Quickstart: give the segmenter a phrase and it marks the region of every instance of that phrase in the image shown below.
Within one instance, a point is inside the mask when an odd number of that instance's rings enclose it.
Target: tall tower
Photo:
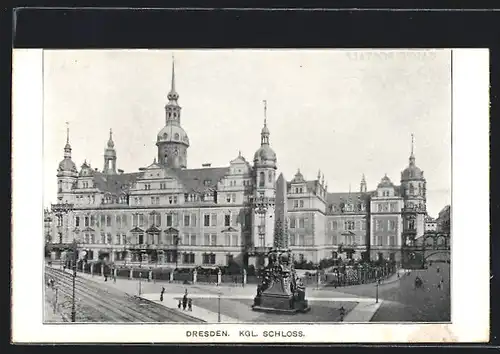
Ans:
[[[426,181],[424,177],[424,172],[417,167],[415,163],[414,148],[414,138],[412,133],[411,140],[411,153],[409,159],[409,166],[403,170],[401,174],[401,191],[403,196],[404,204],[402,216],[403,216],[403,245],[412,246],[417,238],[421,237],[424,233],[424,229],[426,212]]]
[[[66,144],[64,148],[64,158],[59,164],[57,172],[58,187],[57,196],[58,202],[66,202],[71,203],[72,196],[71,196],[74,185],[77,181],[78,173],[75,163],[71,160],[71,153],[72,149],[69,140],[69,123],[66,122],[67,128],[67,139]]]
[[[175,88],[175,65],[174,58],[172,58],[172,64],[171,89],[167,96],[168,102],[165,107],[166,122],[164,128],[158,133],[156,144],[158,148],[158,163],[161,165],[173,168],[187,168],[187,149],[189,146],[189,139],[186,133],[180,124],[181,108],[178,103],[179,96]]]
[[[109,135],[109,139],[107,143],[107,148],[105,149],[104,156],[104,164],[103,173],[106,174],[116,174],[116,161],[117,157],[116,155],[116,151],[114,148],[114,143],[112,137],[112,129],[110,129]]]
[[[365,175],[363,173],[362,178],[360,184],[360,192],[363,193],[367,193],[367,184],[365,179]]]
[[[261,145],[254,155],[254,181],[255,185],[253,199],[252,217],[253,223],[253,245],[255,250],[256,264],[257,267],[263,267],[264,257],[269,249],[273,246],[274,236],[274,223],[276,187],[275,183],[276,179],[275,173],[277,168],[277,161],[276,154],[270,146],[269,137],[270,133],[267,124],[267,102],[264,100],[264,125],[261,131]]]

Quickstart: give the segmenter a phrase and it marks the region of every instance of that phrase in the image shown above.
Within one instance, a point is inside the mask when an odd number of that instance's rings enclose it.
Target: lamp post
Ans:
[[[179,268],[178,267],[178,250],[180,238],[179,238],[178,234],[175,234],[174,236],[175,254],[175,269]]]
[[[376,303],[380,302],[379,301],[378,299],[379,295],[379,282],[377,279],[376,284]]]
[[[218,321],[220,324],[221,320],[221,295],[219,292],[218,297]]]
[[[77,261],[77,243],[75,239],[72,244],[73,256],[73,267],[72,288],[72,305],[71,320],[72,322],[76,322],[76,317],[75,296],[75,290],[77,271],[76,265]]]

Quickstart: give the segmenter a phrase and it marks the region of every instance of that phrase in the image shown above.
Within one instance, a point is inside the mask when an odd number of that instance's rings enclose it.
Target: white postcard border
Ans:
[[[490,275],[489,258],[489,73],[489,53],[487,49],[453,49],[453,107],[452,138],[453,157],[452,214],[452,324],[300,324],[206,324],[202,325],[164,324],[154,325],[132,324],[123,325],[111,324],[42,325],[43,303],[43,234],[43,211],[42,114],[43,108],[42,85],[42,49],[20,49],[13,52],[13,71],[12,210],[12,313],[12,341],[18,343],[83,343],[87,342],[118,343],[163,343],[167,342],[202,343],[244,343],[267,342],[308,343],[457,342],[485,342],[489,340],[489,279]],[[207,330],[209,337],[187,337],[188,330]],[[292,337],[265,336],[265,331],[290,332]],[[252,337],[240,336],[240,330],[252,331],[258,336]],[[209,331],[220,331],[218,335]]]

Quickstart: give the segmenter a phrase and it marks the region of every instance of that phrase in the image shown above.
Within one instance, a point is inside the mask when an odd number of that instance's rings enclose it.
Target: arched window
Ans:
[[[166,140],[167,140],[168,136],[168,134],[166,133],[163,134],[163,139]]]
[[[410,183],[409,190],[409,194],[412,195],[414,194],[414,186],[411,184]]]
[[[174,138],[175,140],[179,140],[179,134],[177,133],[175,133]]]
[[[265,183],[265,174],[264,172],[260,172],[259,177],[260,175],[259,180],[259,187],[264,187]]]
[[[271,170],[268,175],[268,182],[271,183],[272,183],[272,181],[273,175]]]

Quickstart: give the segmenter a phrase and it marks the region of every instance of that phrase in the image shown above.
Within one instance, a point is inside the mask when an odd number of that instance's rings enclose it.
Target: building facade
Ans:
[[[157,155],[149,166],[140,168],[135,172],[127,173],[117,168],[119,160],[111,129],[104,153],[104,167],[101,171],[84,161],[79,170],[72,160],[69,130],[62,160],[57,171],[58,194],[46,232],[51,234],[52,259],[64,258],[64,246],[76,240],[80,251],[85,250],[87,259],[96,261],[104,259],[117,264],[144,264],[161,267],[223,266],[233,261],[246,265],[251,264],[262,265],[263,257],[273,242],[277,170],[279,165],[277,155],[271,147],[270,134],[265,116],[258,149],[251,164],[240,153],[224,167],[216,167],[206,164],[199,168],[188,168],[188,151],[191,142],[181,124],[181,108],[175,86],[175,70],[172,64],[172,81],[165,110],[165,125],[156,136]],[[307,180],[299,170],[287,184],[288,243],[298,261],[310,261],[316,263],[325,258],[362,259],[399,259],[402,246],[423,235],[426,210],[426,183],[421,170],[416,167],[412,148],[409,165],[401,172],[401,185],[395,185],[385,174],[375,190],[369,191],[363,174],[358,192],[330,193],[324,177],[319,171],[316,179]]]

